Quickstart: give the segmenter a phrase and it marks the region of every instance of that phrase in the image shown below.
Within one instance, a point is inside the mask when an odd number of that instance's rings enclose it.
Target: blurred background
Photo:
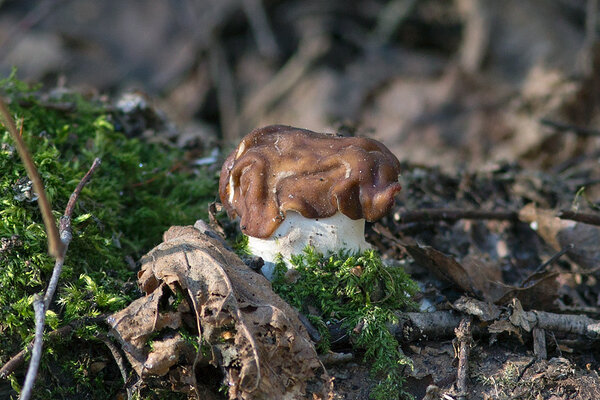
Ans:
[[[0,0],[0,76],[7,77],[14,65],[21,79],[43,83],[48,89],[70,87],[92,96],[107,95],[116,101],[132,91],[166,114],[181,146],[204,146],[206,151],[218,144],[231,144],[256,127],[280,122],[317,131],[372,136],[386,143],[401,160],[423,165],[438,165],[445,169],[480,168],[506,159],[557,172],[576,161],[597,160],[600,153],[599,85],[597,39],[598,0],[164,0]]]

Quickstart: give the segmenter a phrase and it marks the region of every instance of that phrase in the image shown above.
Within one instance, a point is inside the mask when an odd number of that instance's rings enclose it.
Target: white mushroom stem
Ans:
[[[273,280],[274,263],[280,253],[288,268],[292,267],[290,261],[292,255],[301,253],[307,245],[313,246],[318,252],[326,254],[344,249],[355,251],[362,251],[372,248],[364,239],[365,219],[353,220],[339,212],[331,217],[315,219],[306,218],[296,212],[288,211],[285,219],[271,237],[266,239],[255,238],[250,236],[248,244],[250,250],[254,255],[259,256],[264,260],[265,264],[261,270],[268,279]]]

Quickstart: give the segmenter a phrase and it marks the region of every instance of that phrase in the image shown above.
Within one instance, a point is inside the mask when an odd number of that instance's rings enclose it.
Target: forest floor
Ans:
[[[44,83],[42,103],[73,88],[87,99],[97,99],[126,117],[110,121],[130,139],[177,149],[183,164],[160,159],[165,176],[181,171],[214,179],[224,157],[247,131],[277,122],[318,131],[373,137],[385,143],[402,162],[401,190],[391,215],[367,227],[367,236],[385,258],[401,264],[422,289],[416,298],[420,309],[405,320],[396,333],[404,354],[413,360],[414,369],[406,368],[407,390],[418,399],[453,398],[488,399],[600,399],[600,331],[600,77],[597,1],[508,0],[501,2],[469,0],[362,0],[349,10],[345,1],[249,1],[228,0],[155,2],[152,7],[117,1],[0,1],[0,71],[7,76],[13,64],[27,81]],[[352,361],[328,366],[338,399],[367,399],[374,382],[359,350],[334,346],[333,351],[354,353]],[[101,372],[118,382],[119,373],[107,350],[88,350],[87,375]],[[161,239],[155,234],[142,240],[137,235],[117,253],[131,265]],[[135,267],[129,269],[127,300],[141,294],[134,289]],[[184,210],[171,210],[178,223],[194,224]],[[419,321],[418,313],[434,312],[440,319]],[[161,220],[154,227],[168,228],[169,222],[142,212],[141,217]],[[15,394],[8,381],[2,380],[0,393]],[[8,252],[12,246],[7,233],[0,252]],[[206,203],[215,194],[195,193]],[[471,324],[465,331],[455,331],[461,321]],[[64,382],[52,375],[45,382]],[[466,371],[466,380],[458,378],[458,371]]]

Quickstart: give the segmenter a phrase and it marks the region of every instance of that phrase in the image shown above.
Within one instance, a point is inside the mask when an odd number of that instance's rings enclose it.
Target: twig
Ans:
[[[50,332],[48,335],[48,339],[62,338],[71,334],[74,329],[84,324],[97,323],[105,321],[106,315],[99,315],[101,316],[91,318],[87,317],[72,321],[70,323]],[[22,350],[18,353],[11,357],[9,361],[4,364],[0,369],[0,379],[4,379],[14,372],[24,364],[26,355],[33,349],[33,341],[31,341],[26,348]]]
[[[33,306],[35,314],[35,336],[33,349],[30,364],[22,390],[20,398],[22,400],[27,400],[30,398],[42,355],[42,345],[37,346],[34,344],[43,342],[43,337],[45,317],[45,308],[41,296],[36,294],[33,301]]]
[[[209,48],[209,58],[210,70],[213,82],[216,89],[221,129],[224,141],[232,143],[238,138],[237,119],[238,110],[234,80],[231,70],[228,64],[226,56],[219,41],[215,38],[215,43]]]
[[[23,389],[21,393],[20,399],[25,400],[29,399],[32,393],[33,387],[39,366],[43,347],[43,330],[45,322],[45,313],[48,309],[53,297],[58,284],[58,280],[64,263],[65,254],[72,239],[71,222],[71,216],[76,201],[85,184],[89,181],[91,174],[97,169],[100,164],[100,159],[96,158],[89,170],[84,176],[72,194],[65,210],[65,213],[60,222],[60,238],[62,245],[62,252],[56,257],[54,269],[47,289],[41,307],[38,305],[36,300],[42,301],[37,294],[34,303],[36,326],[36,333],[33,345],[32,356],[27,373]],[[38,336],[38,330],[42,331]],[[37,305],[40,310],[35,307]]]
[[[542,272],[551,264],[557,260],[569,251],[573,249],[575,246],[572,242],[556,253],[551,257],[547,260],[538,266],[533,273],[528,276],[524,281],[524,283],[528,281],[531,277]],[[523,284],[520,286],[523,287]]]
[[[517,377],[517,382],[520,382],[522,379],[527,370],[537,361],[537,359],[536,357],[532,357],[532,358],[524,367],[520,372],[518,378]]]
[[[96,335],[97,339],[104,343],[110,351],[118,367],[122,377],[124,384],[126,388],[128,399],[131,399],[133,396],[133,390],[127,386],[128,375],[126,365],[123,357],[121,353],[117,347],[106,335],[102,334]]]
[[[85,185],[89,180],[91,176],[101,163],[100,159],[96,158],[88,171],[81,180],[71,196],[65,209],[65,214],[60,220],[60,237],[64,247],[63,254],[56,259],[53,271],[44,299],[44,307],[47,310],[51,302],[58,284],[58,280],[64,263],[64,257],[68,247],[72,239],[71,221],[71,217],[75,204],[80,193]]]
[[[593,129],[581,127],[574,125],[552,120],[546,118],[542,118],[539,122],[543,125],[550,127],[560,132],[572,131],[575,135],[583,137],[593,137],[600,136],[600,131]]]
[[[33,9],[28,12],[5,36],[4,40],[0,41],[0,54],[6,55],[11,51],[17,42],[16,37],[21,34],[29,30],[36,25],[52,12],[59,3],[64,0],[50,0],[48,1],[38,2]]]
[[[458,398],[462,399],[466,398],[468,391],[467,383],[468,373],[468,363],[470,351],[473,341],[471,326],[472,321],[470,316],[462,319],[459,325],[455,330],[455,333],[458,344],[458,361],[457,380],[456,384],[458,393]]]
[[[425,209],[406,211],[394,214],[394,219],[403,223],[420,222],[445,221],[453,221],[461,219],[482,219],[505,220],[518,220],[518,212],[512,211],[477,210],[453,209],[447,208],[449,209]]]
[[[425,337],[431,339],[447,338],[454,335],[454,328],[460,323],[461,315],[452,311],[437,311],[424,313],[412,312],[399,314],[399,323],[389,325],[390,330],[401,342],[413,342]],[[578,335],[595,340],[600,340],[600,320],[595,320],[584,315],[566,314],[559,314],[542,311],[524,311],[523,317],[531,322],[533,328],[537,327],[545,330],[549,333],[558,332]],[[486,331],[474,325],[473,330],[474,335],[486,334]]]
[[[264,110],[269,108],[284,96],[290,92],[306,74],[317,60],[330,49],[330,43],[326,38],[317,35],[302,38],[297,51],[267,84],[260,89],[247,103],[243,108],[237,126],[241,128],[247,125],[254,125],[261,115]]]
[[[442,208],[440,209],[423,209],[399,212],[394,215],[394,219],[402,223],[423,222],[448,221],[455,221],[461,219],[479,219],[502,220],[519,221],[519,216],[517,211],[503,210],[498,211],[492,210],[483,210]],[[594,214],[576,212],[568,210],[562,210],[558,212],[557,217],[561,219],[585,223],[587,224],[600,226],[600,215]]]
[[[347,363],[354,359],[354,355],[351,353],[340,353],[329,351],[330,352],[320,355],[319,354],[319,358],[325,366],[331,366],[331,365]]]
[[[418,0],[393,0],[386,3],[386,4],[378,14],[375,28],[372,34],[372,36],[376,44],[382,45],[387,43],[392,36],[407,19],[415,8]]]
[[[545,330],[538,328],[534,328],[532,332],[534,352],[535,355],[538,360],[545,360],[547,357],[546,341],[545,334]]]
[[[561,210],[557,216],[562,219],[570,220],[578,222],[587,223],[585,224],[600,226],[600,215],[596,214],[584,213],[567,210]]]
[[[261,0],[241,0],[243,9],[248,19],[256,41],[259,53],[263,56],[269,58],[276,58],[280,52],[273,32],[268,22],[268,19]]]
[[[22,138],[19,134],[14,121],[3,99],[0,98],[0,121],[6,128],[15,142],[19,154],[22,160],[28,175],[38,196],[38,205],[41,211],[48,238],[48,246],[50,255],[56,258],[63,254],[64,246],[60,239],[59,232],[52,211],[50,204],[47,198],[41,178],[36,168],[30,153],[27,148]]]

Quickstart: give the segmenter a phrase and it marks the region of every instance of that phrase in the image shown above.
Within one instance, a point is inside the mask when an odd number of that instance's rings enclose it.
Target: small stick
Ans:
[[[101,316],[90,318],[86,317],[72,321],[68,324],[50,332],[48,335],[49,339],[60,338],[69,335],[75,328],[84,324],[104,322],[106,315],[99,315]],[[26,355],[33,349],[33,341],[31,341],[26,348],[22,350],[10,358],[0,369],[0,379],[4,379],[14,372],[24,364]]]
[[[551,264],[557,260],[569,251],[575,248],[575,244],[571,243],[556,253],[551,257],[547,260],[538,266],[534,272],[526,279],[523,281],[525,282],[532,276],[542,272]],[[520,286],[523,287],[523,285]]]
[[[20,398],[22,400],[28,400],[31,396],[42,354],[42,345],[36,346],[35,343],[43,343],[43,337],[45,317],[45,309],[42,298],[39,294],[35,294],[33,302],[33,306],[35,314],[35,320],[36,322],[34,343],[30,364],[23,387]]]
[[[394,219],[403,223],[420,222],[445,221],[452,221],[462,219],[482,219],[505,220],[518,220],[518,212],[512,211],[477,210],[453,209],[449,208],[447,209],[425,209],[406,211],[394,214]]]
[[[399,314],[400,323],[389,325],[390,330],[401,342],[412,342],[424,337],[431,339],[443,338],[452,336],[454,327],[459,323],[460,316],[452,311],[437,311],[425,313],[411,312]],[[550,333],[557,332],[580,335],[593,340],[600,340],[600,320],[595,320],[584,315],[574,314],[559,314],[542,311],[523,311],[523,317],[529,321],[533,321],[532,326],[544,329]],[[483,330],[478,334],[486,334]],[[479,333],[475,325],[476,333]]]
[[[534,328],[532,333],[533,339],[534,354],[538,360],[543,360],[547,359],[547,352],[546,345],[545,330],[538,328]]]
[[[38,196],[38,205],[41,211],[48,238],[48,246],[50,255],[57,259],[63,252],[64,246],[61,241],[58,229],[52,211],[50,204],[46,196],[45,190],[39,173],[36,168],[30,153],[16,127],[14,120],[10,114],[3,99],[0,98],[0,121],[6,128],[15,142],[17,150],[22,160],[28,175]]]
[[[44,299],[44,305],[46,310],[47,310],[51,302],[58,284],[58,280],[64,263],[64,258],[68,247],[72,239],[71,220],[71,216],[76,202],[82,189],[89,180],[94,171],[100,166],[101,162],[100,158],[96,158],[88,171],[81,180],[71,196],[66,207],[64,216],[60,220],[60,227],[59,229],[61,241],[64,247],[63,254],[56,259],[55,265]]]
[[[560,132],[564,132],[569,131],[573,132],[575,135],[583,137],[595,137],[600,136],[600,131],[593,129],[586,128],[573,125],[561,122],[551,120],[546,118],[542,118],[539,122],[543,125],[548,126]]]
[[[562,210],[558,213],[558,217],[562,219],[570,220],[578,222],[587,223],[585,224],[600,226],[600,215],[596,214],[584,213],[567,210]]]
[[[280,52],[273,32],[268,22],[267,14],[266,13],[261,0],[242,0],[241,2],[244,11],[247,17],[254,35],[259,52],[263,56],[270,58],[276,58]]]
[[[117,347],[105,334],[99,334],[95,336],[107,346],[111,353],[118,367],[122,377],[124,384],[126,388],[128,399],[131,399],[133,396],[133,392],[131,388],[127,386],[128,375],[126,365],[123,357],[121,353]]]
[[[52,275],[41,306],[37,303],[42,301],[37,294],[34,303],[36,326],[36,333],[33,345],[32,356],[27,373],[20,400],[28,400],[31,396],[41,357],[43,346],[43,330],[45,323],[45,313],[51,302],[58,284],[58,280],[63,266],[66,252],[72,239],[71,222],[71,216],[76,201],[85,184],[89,181],[91,174],[97,169],[100,164],[100,159],[96,158],[89,170],[82,179],[71,196],[65,210],[65,213],[60,222],[60,239],[62,246],[60,254],[56,257],[55,264]],[[42,331],[38,336],[38,330]]]
[[[465,399],[468,393],[467,381],[468,375],[468,362],[470,351],[473,341],[471,329],[471,316],[462,319],[459,325],[455,330],[455,333],[459,348],[458,353],[457,389],[459,399]]]
[[[518,211],[502,210],[498,211],[490,210],[458,209],[446,208],[437,209],[425,209],[405,211],[395,214],[394,219],[402,223],[421,222],[448,221],[453,221],[461,219],[481,219],[518,221]],[[560,210],[557,217],[561,219],[585,223],[587,224],[600,226],[600,215],[587,213],[583,213],[566,210]]]

